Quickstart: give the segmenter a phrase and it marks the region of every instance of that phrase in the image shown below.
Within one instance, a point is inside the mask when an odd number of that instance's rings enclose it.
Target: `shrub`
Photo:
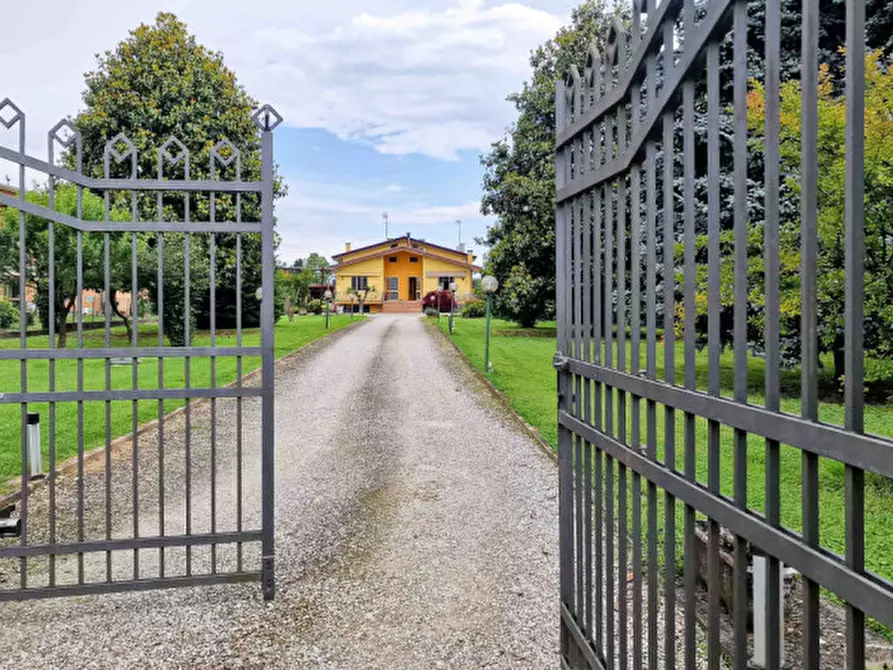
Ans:
[[[313,299],[308,302],[307,307],[307,312],[318,315],[322,313],[324,306],[322,301],[318,299]]]
[[[18,307],[11,302],[6,300],[0,300],[0,330],[8,330],[13,328],[18,322]]]
[[[432,307],[427,307],[424,311],[425,315],[429,317],[435,318],[439,316],[439,312],[436,308]]]
[[[449,291],[431,291],[423,297],[423,305],[436,307],[438,304],[438,296],[439,298],[439,308],[442,313],[449,313],[452,309],[453,305],[452,300],[452,293]]]
[[[486,311],[486,305],[484,301],[480,300],[474,300],[466,303],[463,307],[461,314],[464,318],[484,318]]]

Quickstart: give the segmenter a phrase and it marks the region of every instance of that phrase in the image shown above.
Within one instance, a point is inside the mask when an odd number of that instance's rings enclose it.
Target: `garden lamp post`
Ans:
[[[325,326],[328,331],[329,328],[330,311],[331,303],[333,298],[333,294],[331,290],[327,289],[324,294],[325,306]]]
[[[451,305],[449,325],[449,330],[451,334],[454,332],[454,321],[455,309],[456,297],[457,283],[454,281],[449,284],[449,286],[451,293]]]
[[[489,354],[490,336],[491,297],[498,289],[499,285],[498,280],[494,277],[489,275],[482,278],[482,289],[486,296],[486,323],[485,356],[485,372],[490,372],[490,367]]]

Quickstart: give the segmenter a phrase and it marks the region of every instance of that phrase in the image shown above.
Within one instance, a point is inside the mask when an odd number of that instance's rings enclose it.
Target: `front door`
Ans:
[[[408,282],[408,300],[416,300],[420,299],[419,290],[419,277],[409,277]]]

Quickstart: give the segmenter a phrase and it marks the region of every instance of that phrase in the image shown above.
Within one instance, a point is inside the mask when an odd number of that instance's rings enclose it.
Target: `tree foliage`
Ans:
[[[150,179],[158,176],[158,149],[174,136],[189,150],[189,179],[208,179],[213,169],[218,179],[235,179],[237,163],[242,180],[260,180],[260,137],[250,115],[257,104],[237,82],[235,74],[225,66],[222,55],[201,46],[174,14],[159,12],[153,25],[140,25],[114,49],[99,56],[96,69],[86,74],[85,108],[73,121],[83,138],[83,165],[85,173],[99,178],[105,175],[105,146],[121,132],[132,141],[138,154],[137,176]],[[185,242],[179,234],[164,234],[164,265],[164,323],[174,329],[167,333],[173,344],[184,344],[176,324],[185,321]],[[215,255],[217,326],[235,326],[237,247],[235,234],[217,234]],[[184,220],[187,206],[192,220],[210,220],[212,205],[208,194],[175,195],[164,197],[160,211],[154,195],[144,195],[139,202],[139,217],[143,220]],[[241,255],[243,324],[247,327],[258,325],[260,305],[254,294],[261,283],[261,236],[243,234]],[[193,234],[189,243],[192,279],[200,282],[202,275],[210,274],[210,236]],[[191,286],[191,322],[205,329],[210,319],[210,289],[201,283]],[[157,244],[147,244],[140,284],[154,296],[157,292]],[[217,194],[213,209],[217,221],[236,221],[236,199],[231,194]],[[243,221],[259,220],[259,198],[253,193],[241,197]],[[239,158],[226,166],[219,161],[211,165],[212,149],[225,139],[230,143],[217,149],[224,162],[232,157],[232,147],[239,151]],[[117,164],[113,158],[111,176],[130,176],[130,160]],[[165,168],[166,177],[184,178],[184,162]],[[70,152],[65,158],[71,167],[77,158]],[[180,150],[173,146],[168,150],[175,157]],[[276,195],[285,191],[277,181]],[[125,192],[115,198],[130,198]]]
[[[555,174],[554,160],[555,118],[555,82],[564,76],[572,64],[582,64],[589,48],[593,43],[602,48],[613,16],[605,0],[588,0],[573,11],[570,24],[533,52],[530,58],[532,74],[521,90],[508,98],[518,112],[517,120],[481,160],[484,167],[482,213],[497,218],[480,242],[490,247],[486,272],[496,276],[503,287],[496,302],[499,313],[524,325],[532,325],[537,319],[550,318],[554,313],[555,240],[554,235]]]
[[[67,339],[67,319],[76,305],[78,283],[77,272],[77,232],[67,226],[53,225],[54,252],[51,260],[50,249],[50,225],[48,220],[26,213],[25,222],[26,283],[35,287],[37,312],[43,324],[49,324],[50,306],[52,301],[59,347],[64,347]],[[116,291],[129,291],[131,287],[131,237],[112,233],[109,237],[109,273],[110,295],[114,296]],[[11,207],[0,210],[0,273],[19,273],[19,212]],[[105,283],[105,264],[104,241],[102,236],[85,234],[82,238],[82,288],[103,290]],[[53,188],[53,205],[57,212],[75,217],[78,212],[78,196],[76,186],[63,184]],[[82,216],[83,220],[100,221],[105,219],[104,203],[101,198],[89,192],[84,192],[82,198]],[[44,207],[50,205],[50,191],[45,187],[26,192],[25,201]],[[110,220],[121,221],[129,219],[129,212],[111,209]],[[54,290],[51,296],[49,278],[51,264],[54,271]],[[144,248],[142,240],[138,246],[138,255]]]
[[[865,348],[869,355],[880,358],[893,356],[893,74],[880,49],[868,53],[865,60],[865,214],[864,218],[865,270],[864,274]],[[833,352],[835,360],[835,377],[843,376],[844,329],[846,161],[845,157],[846,137],[845,98],[834,93],[842,89],[827,63],[820,67],[818,109],[818,239],[819,247],[817,280],[819,349],[824,352]],[[781,308],[783,335],[790,349],[799,351],[800,323],[800,254],[799,221],[786,221],[781,238]],[[787,188],[798,198],[800,193],[801,117],[801,97],[799,81],[788,81],[781,86],[781,166]],[[765,92],[760,82],[754,82],[749,98],[748,113],[750,128],[757,142],[762,141],[765,116]],[[754,275],[763,268],[753,267]]]
[[[316,252],[312,252],[303,262],[302,267],[309,269],[313,274],[313,283],[320,283],[324,284],[328,283],[332,273],[329,261],[323,256]]]

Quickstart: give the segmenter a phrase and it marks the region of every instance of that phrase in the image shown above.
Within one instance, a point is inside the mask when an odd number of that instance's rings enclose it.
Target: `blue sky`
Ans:
[[[349,241],[357,246],[383,237],[382,211],[390,213],[392,235],[407,233],[449,246],[458,243],[456,219],[462,220],[462,239],[482,257],[484,250],[473,241],[484,233],[488,221],[479,214],[481,171],[479,157],[513,120],[513,110],[504,97],[519,88],[529,72],[528,53],[567,21],[575,0],[345,0],[251,3],[238,0],[48,0],[40,5],[18,2],[4,8],[4,38],[0,43],[0,61],[17,66],[0,70],[0,99],[8,96],[28,114],[28,147],[33,156],[45,156],[45,131],[80,108],[84,73],[95,66],[95,54],[111,48],[139,23],[151,23],[158,11],[172,11],[185,21],[200,42],[222,53],[244,87],[259,101],[273,104],[285,119],[276,132],[276,158],[290,193],[277,204],[283,263],[317,250],[330,258]],[[0,143],[11,143],[0,127]]]
[[[303,254],[307,239],[326,255],[342,250],[344,242],[351,241],[355,247],[372,242],[384,236],[383,211],[388,213],[390,235],[395,236],[410,232],[415,236],[451,246],[458,243],[459,227],[455,222],[461,221],[462,242],[475,248],[474,239],[485,234],[486,219],[479,214],[481,170],[478,152],[458,151],[456,160],[444,160],[417,153],[401,155],[383,154],[367,141],[341,139],[326,130],[285,128],[276,135],[276,152],[289,189],[289,196],[282,202],[277,213],[281,230],[290,232],[283,239],[280,254],[284,260]]]

